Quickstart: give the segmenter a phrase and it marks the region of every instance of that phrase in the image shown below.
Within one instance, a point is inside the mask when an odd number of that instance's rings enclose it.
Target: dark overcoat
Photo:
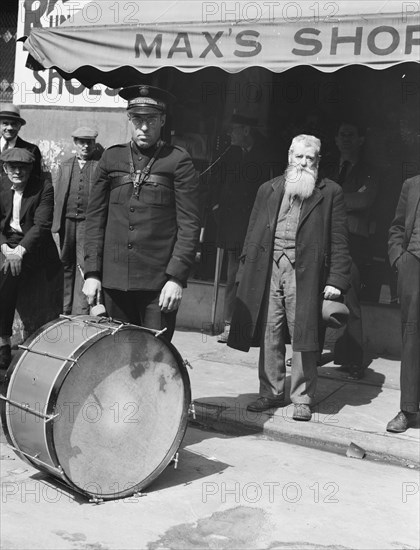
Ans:
[[[197,176],[191,158],[183,148],[165,144],[151,168],[150,174],[140,191],[138,197],[133,196],[133,185],[130,173],[130,158],[134,160],[134,168],[141,169],[146,166],[155,151],[155,147],[142,151],[128,143],[110,147],[103,154],[97,168],[95,181],[92,187],[86,217],[85,246],[85,275],[98,274],[105,288],[121,290],[161,290],[169,277],[175,277],[185,286],[194,259],[200,231]]]
[[[311,197],[303,201],[296,237],[296,309],[293,347],[294,351],[315,351],[319,350],[320,316],[324,286],[331,285],[345,292],[349,286],[351,261],[348,249],[348,233],[342,189],[334,182],[326,178],[318,182]],[[247,352],[251,346],[259,346],[263,327],[261,317],[262,308],[271,270],[273,244],[279,209],[284,193],[284,175],[264,183],[259,189],[250,219],[237,279],[239,284],[228,344],[231,347]]]
[[[64,230],[65,222],[64,224],[67,202],[74,165],[77,160],[77,156],[72,156],[62,162],[60,166],[54,182],[54,193],[55,199],[53,225],[52,226],[52,232],[61,234]],[[88,196],[89,194],[93,183],[98,160],[92,159],[87,161],[84,168],[87,172],[88,190]]]
[[[217,173],[219,182],[217,202],[218,208],[215,212],[217,224],[217,246],[224,249],[241,252],[246,234],[249,220],[258,189],[262,184],[280,173],[278,163],[273,160],[267,143],[261,139],[257,139],[250,151],[244,153],[240,147],[232,147],[227,156],[225,162],[220,163],[220,169]]]
[[[416,176],[406,180],[403,184],[398,204],[396,209],[395,216],[390,228],[389,233],[388,250],[391,266],[394,266],[399,258],[407,248],[413,231],[417,209],[420,208],[420,176]]]
[[[23,234],[20,245],[27,249],[23,259],[23,265],[31,268],[46,267],[55,270],[60,263],[57,248],[52,237],[51,229],[54,201],[54,193],[51,183],[47,181],[43,181],[32,174],[23,192],[20,213],[20,224]],[[0,186],[0,245],[9,243],[7,233],[12,214],[14,192],[11,190],[12,185],[9,179],[2,179]]]

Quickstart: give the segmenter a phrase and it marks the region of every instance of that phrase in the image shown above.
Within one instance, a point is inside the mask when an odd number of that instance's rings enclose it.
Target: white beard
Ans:
[[[306,199],[312,195],[318,174],[317,169],[311,170],[306,168],[302,169],[300,166],[294,165],[289,165],[286,170],[285,175],[285,189],[288,195],[293,196],[298,196],[302,200]]]

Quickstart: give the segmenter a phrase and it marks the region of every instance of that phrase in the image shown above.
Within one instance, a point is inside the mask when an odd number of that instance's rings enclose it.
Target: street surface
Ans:
[[[418,470],[347,457],[253,435],[229,436],[189,426],[180,451],[180,458],[177,470],[170,465],[141,496],[97,504],[89,503],[22,461],[8,448],[2,435],[0,468],[2,492],[0,545],[3,550],[57,549],[86,550],[135,549],[159,550],[170,549],[338,549],[419,549],[419,474]]]

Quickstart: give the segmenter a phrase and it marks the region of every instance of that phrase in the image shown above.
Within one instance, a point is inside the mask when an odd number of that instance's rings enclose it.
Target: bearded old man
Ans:
[[[330,180],[317,178],[321,144],[317,137],[302,134],[293,138],[289,151],[286,173],[267,182],[259,189],[250,219],[237,278],[239,284],[228,346],[247,352],[252,345],[260,346],[259,367],[259,398],[247,406],[249,411],[260,412],[285,405],[285,347],[288,330],[293,348],[290,397],[294,405],[293,420],[311,420],[317,381],[317,360],[322,333],[321,308],[323,298],[337,301],[349,288],[351,261],[348,248],[348,232],[342,187]]]

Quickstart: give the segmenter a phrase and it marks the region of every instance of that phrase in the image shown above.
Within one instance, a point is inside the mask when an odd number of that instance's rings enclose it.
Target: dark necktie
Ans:
[[[347,160],[346,160],[342,163],[340,171],[338,176],[337,183],[341,186],[344,184],[346,177],[348,169],[351,163]]]

